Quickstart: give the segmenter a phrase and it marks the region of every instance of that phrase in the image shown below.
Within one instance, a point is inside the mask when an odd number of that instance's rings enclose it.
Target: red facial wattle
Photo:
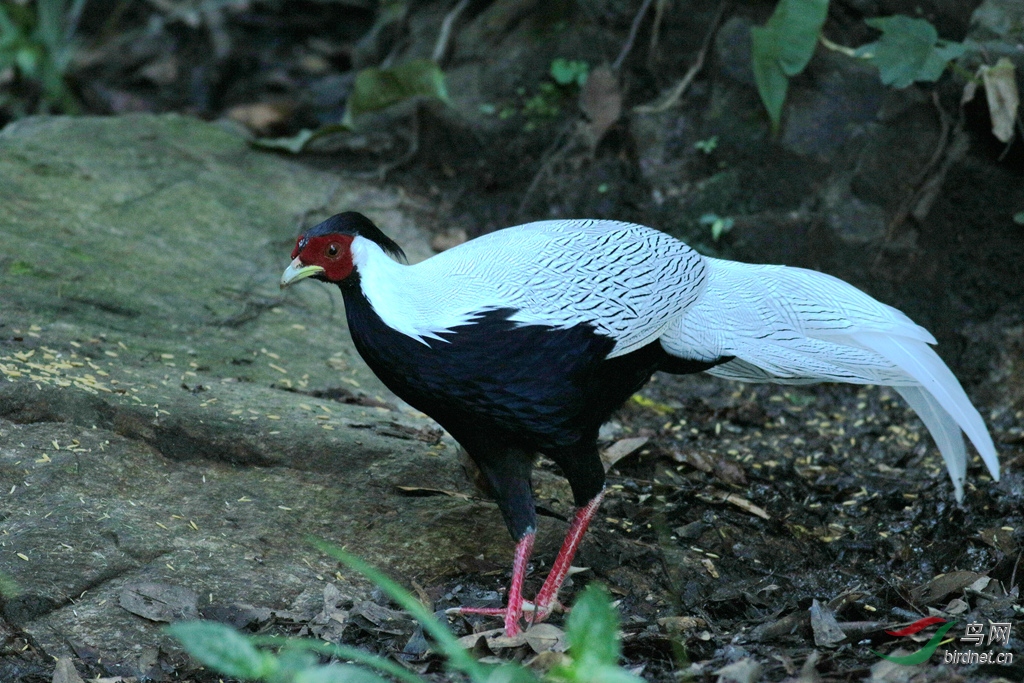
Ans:
[[[353,267],[351,248],[353,236],[340,234],[332,234],[308,238],[300,238],[293,252],[293,258],[297,257],[306,265],[314,265],[322,267],[325,272],[316,278],[332,282],[340,282],[344,280],[351,274]]]

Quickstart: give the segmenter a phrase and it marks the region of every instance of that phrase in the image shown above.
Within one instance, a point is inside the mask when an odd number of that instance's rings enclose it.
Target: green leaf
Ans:
[[[411,594],[381,572],[359,558],[333,545],[315,538],[310,540],[314,546],[353,570],[365,576],[417,620],[427,634],[434,638],[443,653],[447,656],[452,667],[466,674],[476,683],[483,683],[487,677],[487,669],[476,661],[459,643],[449,630],[435,619],[433,614]]]
[[[866,58],[878,68],[880,79],[884,84],[897,88],[905,88],[917,81],[934,82],[941,76],[949,62],[962,56],[968,48],[962,43],[940,40],[936,30],[928,21],[901,15],[868,19],[866,24],[883,32],[878,41],[860,47],[856,52],[857,56]]]
[[[356,76],[352,91],[349,96],[342,124],[350,126],[354,119],[363,114],[380,110],[415,97],[429,97],[448,103],[449,99],[443,72],[433,60],[421,59],[411,61],[389,69],[371,68],[363,69]]]
[[[769,115],[773,131],[777,131],[781,120],[782,109],[788,88],[788,80],[780,64],[778,50],[778,41],[774,31],[765,27],[752,27],[753,69],[756,83],[760,97]]]
[[[570,653],[577,662],[587,660],[592,664],[617,665],[621,651],[618,635],[618,615],[605,588],[601,585],[592,583],[587,586],[574,605],[567,621],[566,638]]]
[[[781,68],[786,75],[791,77],[801,73],[813,54],[823,25],[827,16],[829,0],[780,0],[766,26],[774,29],[778,42],[778,57]]]
[[[17,26],[11,18],[3,4],[0,4],[0,44],[11,44],[16,38],[20,36],[20,32]]]
[[[257,679],[273,673],[277,668],[276,658],[255,648],[247,638],[228,626],[214,622],[192,621],[173,624],[167,628],[168,633],[175,637],[192,656],[204,664],[225,675],[245,679]]]
[[[788,88],[788,78],[801,73],[813,54],[823,25],[827,16],[828,0],[780,0],[765,26],[751,28],[752,46],[752,65],[759,94],[770,116],[773,130],[777,130],[781,119],[782,109]]]
[[[552,61],[550,68],[550,74],[554,81],[560,85],[565,86],[574,84],[581,87],[586,83],[589,72],[589,64],[581,60],[567,60],[563,58],[557,58]]]
[[[722,218],[719,218],[713,222],[711,227],[712,237],[714,241],[718,241],[721,236],[731,230],[734,224],[734,219],[730,217],[726,217]]]
[[[303,670],[296,674],[292,683],[387,683],[387,680],[361,667],[347,664],[330,664],[330,665]]]

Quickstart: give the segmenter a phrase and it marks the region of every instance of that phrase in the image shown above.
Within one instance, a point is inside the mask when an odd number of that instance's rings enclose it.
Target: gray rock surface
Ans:
[[[510,559],[511,543],[494,505],[464,496],[405,497],[400,484],[477,495],[459,468],[454,445],[427,419],[390,396],[362,363],[350,343],[339,293],[314,282],[279,292],[278,281],[298,229],[347,207],[371,215],[417,259],[430,252],[393,191],[315,171],[284,158],[256,151],[220,127],[177,116],[132,116],[102,119],[38,118],[7,127],[0,135],[0,529],[0,573],[14,581],[20,592],[4,601],[3,619],[52,657],[93,652],[127,675],[143,675],[154,648],[169,647],[160,620],[224,609],[292,610],[331,581],[352,592],[365,586],[302,541],[308,533],[346,547],[401,579],[435,580],[484,559],[500,568]]]

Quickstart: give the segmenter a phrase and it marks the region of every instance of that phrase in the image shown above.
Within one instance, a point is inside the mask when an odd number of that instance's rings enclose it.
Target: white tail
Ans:
[[[999,481],[999,466],[995,447],[982,419],[949,369],[929,345],[936,343],[932,335],[894,308],[884,305],[842,280],[814,271],[780,266],[751,265],[708,258],[708,285],[697,302],[666,330],[660,340],[666,351],[678,357],[708,360],[730,355],[735,359],[710,369],[709,374],[742,381],[799,384],[827,381],[893,386],[919,415],[937,443],[955,487],[957,500],[962,500],[966,465],[966,451],[961,431],[965,432],[980,454],[994,480]]]

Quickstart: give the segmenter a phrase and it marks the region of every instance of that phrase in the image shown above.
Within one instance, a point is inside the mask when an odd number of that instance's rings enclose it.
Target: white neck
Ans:
[[[422,268],[429,260],[414,266],[408,266],[394,261],[376,243],[357,235],[351,245],[353,263],[359,275],[362,292],[383,322],[393,329],[427,345],[427,339],[446,341],[437,334],[471,321],[473,311],[458,311],[451,308],[450,297],[443,280],[437,282],[431,275],[431,268]]]

